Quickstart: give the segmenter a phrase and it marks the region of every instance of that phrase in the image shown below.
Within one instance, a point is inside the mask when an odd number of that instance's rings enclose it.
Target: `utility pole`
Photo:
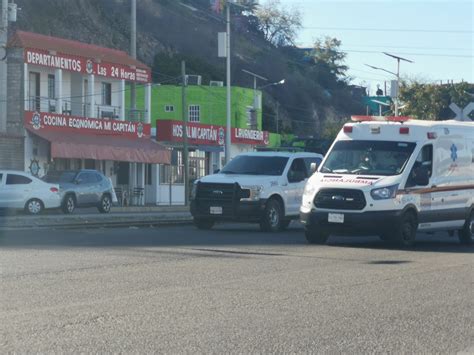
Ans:
[[[8,0],[1,0],[0,35],[0,132],[6,132],[7,112],[7,75],[6,48],[8,33]]]
[[[231,134],[231,77],[231,68],[230,45],[230,2],[231,1],[227,0],[226,7],[226,85],[227,89],[226,106],[226,126],[225,149],[225,163],[227,164],[230,160]]]
[[[131,44],[130,53],[132,58],[136,59],[137,57],[136,48],[137,50],[136,39],[136,0],[131,0]],[[130,89],[130,100],[131,100],[130,104],[131,112],[135,113],[136,107],[136,83],[132,81]]]
[[[182,84],[182,110],[183,132],[183,154],[184,176],[184,180],[185,206],[189,205],[188,204],[189,198],[189,175],[188,152],[188,140],[187,131],[188,113],[186,99],[186,65],[184,60],[181,64]]]

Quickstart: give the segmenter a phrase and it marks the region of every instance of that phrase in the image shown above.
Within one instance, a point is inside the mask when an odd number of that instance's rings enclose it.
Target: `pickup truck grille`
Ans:
[[[210,207],[222,207],[223,216],[233,216],[240,199],[242,192],[239,184],[205,183],[198,183],[195,200],[197,209],[200,213],[209,214]]]
[[[361,190],[349,189],[321,189],[317,194],[314,200],[314,203],[317,208],[331,209],[342,210],[362,210],[366,205],[366,201],[363,193]]]

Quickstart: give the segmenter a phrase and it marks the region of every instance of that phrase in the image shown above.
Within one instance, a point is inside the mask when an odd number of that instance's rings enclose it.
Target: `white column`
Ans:
[[[87,116],[91,118],[95,118],[96,117],[95,98],[95,78],[94,74],[90,74],[88,77],[88,101],[87,99],[88,105]]]
[[[145,87],[145,111],[146,109],[145,118],[145,123],[150,124],[151,122],[151,100],[152,90],[152,86],[149,82]]]
[[[122,79],[120,82],[120,115],[120,120],[126,120],[126,109],[125,111],[126,105],[126,100],[125,96],[126,84],[125,80]]]
[[[60,114],[64,113],[63,112],[63,101],[62,97],[65,96],[63,92],[63,73],[62,69],[56,69],[55,74],[55,90],[56,108],[56,112]]]
[[[24,65],[24,108],[26,111],[30,110],[29,103],[29,76],[28,65],[26,62]]]

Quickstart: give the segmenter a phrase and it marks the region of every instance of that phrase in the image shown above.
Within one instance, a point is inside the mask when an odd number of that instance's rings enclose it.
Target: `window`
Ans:
[[[300,182],[306,179],[308,175],[307,173],[306,164],[304,160],[305,159],[299,158],[293,161],[289,171],[288,174],[288,180],[290,183],[293,182]]]
[[[200,106],[198,105],[189,105],[188,113],[189,121],[190,122],[200,122]]]
[[[196,180],[206,175],[206,156],[205,152],[197,151],[193,152],[190,152],[189,161],[189,177],[191,182]]]
[[[422,149],[418,155],[407,180],[406,187],[412,187],[417,185],[415,181],[418,174],[419,174],[420,170],[424,170],[428,177],[431,177],[432,173],[433,149],[433,145],[425,145]]]
[[[173,150],[172,153],[172,165],[160,165],[160,184],[170,184],[170,182],[173,184],[184,184],[184,168],[182,152],[181,151]]]
[[[0,184],[1,186],[3,176],[4,175],[0,173]]]
[[[48,98],[53,99],[55,98],[55,75],[51,74],[49,74],[48,77]]]
[[[29,184],[33,181],[29,178],[21,175],[9,174],[7,175],[6,184],[9,185],[24,185]]]
[[[145,185],[152,185],[152,171],[153,165],[151,164],[145,164]]]
[[[95,173],[91,173],[85,172],[83,173],[82,173],[78,176],[78,180],[80,180],[80,184],[88,184],[97,182],[96,178]]]
[[[111,83],[107,83],[103,82],[102,85],[102,105],[112,106],[112,87]]]
[[[165,112],[174,112],[174,105],[165,105]]]

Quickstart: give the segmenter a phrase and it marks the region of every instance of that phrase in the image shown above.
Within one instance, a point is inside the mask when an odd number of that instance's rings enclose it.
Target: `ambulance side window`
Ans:
[[[422,148],[410,172],[409,176],[407,180],[406,187],[421,186],[426,186],[427,184],[420,184],[419,179],[420,175],[425,175],[430,179],[432,175],[433,165],[433,145],[427,145]]]

